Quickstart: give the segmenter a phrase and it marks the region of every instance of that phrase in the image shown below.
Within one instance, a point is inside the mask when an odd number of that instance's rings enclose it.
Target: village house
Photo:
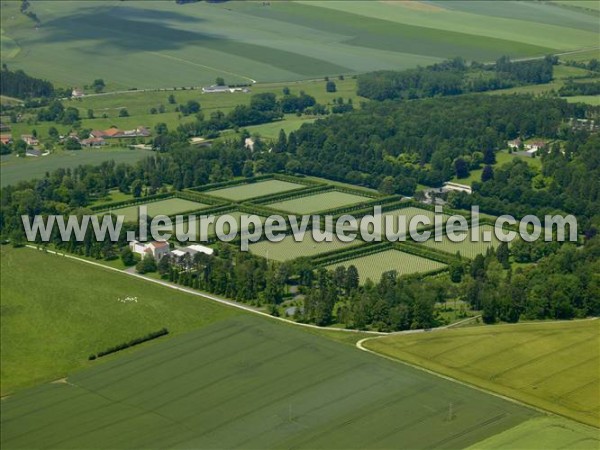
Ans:
[[[142,126],[138,126],[138,127],[132,130],[127,130],[123,131],[115,127],[112,127],[106,130],[93,130],[90,134],[90,138],[114,139],[119,138],[149,137],[151,134],[150,130],[146,127]]]
[[[160,242],[159,241],[155,241],[144,243],[135,240],[128,243],[133,253],[137,253],[143,258],[147,255],[152,255],[157,261],[166,255],[170,254],[170,248],[169,243],[164,241]]]
[[[92,138],[85,139],[80,141],[80,144],[85,147],[99,147],[103,146],[107,144],[105,140],[101,137],[90,137]]]
[[[528,153],[534,153],[543,148],[546,144],[546,142],[542,141],[534,141],[524,145],[527,152]]]
[[[1,135],[0,136],[0,142],[5,145],[8,145],[12,143],[13,142],[12,137],[10,134],[3,134]]]
[[[520,138],[515,139],[510,141],[508,141],[508,147],[512,149],[517,149],[517,150],[521,147],[522,143],[522,142]]]
[[[80,98],[84,96],[84,93],[82,89],[78,88],[74,88],[72,91],[71,96],[74,98]]]
[[[39,144],[39,140],[35,137],[32,135],[21,135],[21,140],[22,140],[29,146],[34,146]]]

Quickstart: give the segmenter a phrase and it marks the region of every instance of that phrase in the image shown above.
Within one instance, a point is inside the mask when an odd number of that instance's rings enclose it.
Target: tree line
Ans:
[[[360,75],[357,84],[357,95],[379,101],[390,99],[413,99],[462,94],[509,88],[521,85],[547,83],[553,79],[553,66],[559,62],[556,57],[549,56],[544,59],[512,62],[507,56],[498,59],[494,65],[484,65],[473,61],[469,66],[462,58],[456,58],[429,66],[401,71],[378,71]]]

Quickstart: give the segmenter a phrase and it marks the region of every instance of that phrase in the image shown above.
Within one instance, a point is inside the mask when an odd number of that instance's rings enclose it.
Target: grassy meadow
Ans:
[[[440,332],[391,336],[365,342],[366,347],[381,354],[424,367],[440,373],[596,427],[600,426],[600,381],[598,377],[598,367],[600,355],[600,322],[596,320],[567,322],[531,323],[477,327],[445,330]]]
[[[534,411],[484,393],[393,362],[285,324],[247,315],[239,315],[228,320],[222,320],[192,332],[161,341],[73,374],[61,383],[46,384],[11,396],[1,402],[2,448],[29,448],[41,445],[52,448],[83,448],[93,442],[94,446],[108,448],[292,448],[395,448],[400,441],[407,448],[464,448],[538,416]]]
[[[89,355],[160,329],[167,326],[171,334],[176,335],[237,314],[236,310],[221,306],[193,295],[178,292],[150,283],[62,257],[26,248],[16,249],[6,246],[0,246],[2,277],[0,301],[1,311],[1,391],[3,396],[23,388],[61,378],[92,364],[87,359]],[[137,302],[122,303],[118,300],[127,297],[137,297]],[[57,283],[57,277],[63,278]]]
[[[357,268],[359,275],[360,282],[363,283],[370,279],[374,282],[378,282],[385,271],[396,270],[399,276],[426,273],[435,270],[444,268],[445,264],[425,258],[393,249],[364,256],[360,256],[352,259],[324,267],[328,270],[333,270],[337,267],[341,266],[346,267],[353,265]]]
[[[60,168],[74,168],[81,165],[97,165],[105,161],[113,160],[118,163],[126,163],[131,164],[147,156],[152,155],[152,151],[133,149],[112,148],[84,149],[76,151],[58,151],[47,156],[33,157],[18,157],[14,154],[1,156],[0,162],[0,185],[4,186],[36,178],[43,178],[47,172],[52,172]]]

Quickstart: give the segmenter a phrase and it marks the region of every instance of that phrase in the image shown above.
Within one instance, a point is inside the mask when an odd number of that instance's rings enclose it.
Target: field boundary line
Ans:
[[[118,273],[126,275],[153,283],[175,290],[201,297],[221,304],[285,323],[306,328],[351,333],[361,333],[370,334],[374,336],[381,336],[390,335],[394,333],[372,331],[368,331],[340,328],[333,328],[321,327],[316,325],[296,322],[282,317],[277,317],[236,302],[218,297],[214,295],[197,291],[193,289],[175,285],[165,281],[148,277],[132,272],[112,267],[96,262],[87,260],[79,257],[56,251],[42,248],[32,245],[25,245],[26,248],[44,252],[78,261]]]
[[[598,430],[598,428],[572,417],[548,410],[523,401],[485,388],[469,382],[458,379],[419,365],[366,348],[363,344],[368,341],[381,338],[386,336],[372,336],[361,339],[354,345],[360,350],[388,360],[397,363],[405,365],[426,373],[479,391],[530,409],[547,416],[563,418],[590,428],[594,430]],[[423,332],[423,330],[409,330],[403,332],[389,333],[388,336],[417,333],[418,332]],[[436,331],[441,331],[450,329],[452,325],[431,329],[431,332]],[[577,320],[582,322],[587,321],[593,321],[598,319],[598,317],[593,317]],[[536,325],[536,322],[526,322],[519,325]],[[538,323],[561,323],[566,321],[549,321]],[[503,324],[506,325],[517,325],[515,324]]]

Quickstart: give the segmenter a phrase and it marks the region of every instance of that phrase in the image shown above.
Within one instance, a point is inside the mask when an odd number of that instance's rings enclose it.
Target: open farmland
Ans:
[[[314,242],[310,228],[300,241],[296,241],[293,235],[287,235],[281,242],[271,242],[267,240],[263,240],[250,245],[249,249],[253,254],[264,257],[270,260],[281,261],[287,261],[301,257],[309,257],[332,251],[346,249],[359,245],[363,241],[356,240],[349,242],[343,242],[337,239],[335,234],[331,235],[331,241]]]
[[[360,203],[372,200],[371,198],[339,191],[331,191],[309,195],[287,200],[270,203],[263,205],[271,208],[295,214],[308,214],[335,209],[341,207]]]
[[[430,64],[457,55],[481,61],[492,61],[505,54],[515,57],[540,56],[554,52],[597,46],[597,18],[584,10],[569,10],[553,5],[524,5],[516,3],[482,7],[482,2],[416,2],[409,4],[398,2],[274,2],[267,4],[256,2],[198,3],[179,6],[170,1],[130,2],[110,1],[75,2],[37,1],[32,7],[42,23],[38,29],[18,12],[18,2],[3,2],[2,27],[2,62],[66,86],[82,86],[97,78],[107,81],[109,90],[207,85],[220,76],[230,83],[250,83],[254,81],[289,81],[363,72],[379,69],[400,69]],[[88,55],[84,64],[80,64],[82,55]]]
[[[0,246],[2,280],[0,296],[2,337],[1,342],[1,392],[3,396],[22,388],[64,377],[77,369],[90,366],[87,356],[110,347],[167,327],[172,335],[176,335],[237,314],[236,310],[224,307],[190,294],[178,293],[161,286],[59,256],[29,249],[14,249],[7,246]],[[125,303],[118,301],[126,297],[136,297],[138,301]],[[57,274],[65,279],[57,283]]]
[[[138,212],[141,205],[147,207],[148,216],[153,217],[159,215],[165,215],[169,216],[186,212],[190,212],[197,211],[208,206],[206,204],[179,198],[167,198],[169,199],[159,200],[145,204],[141,204],[114,209],[111,209],[104,212],[109,212],[114,215],[121,215],[125,216],[125,222],[138,221]]]
[[[234,201],[242,201],[261,196],[289,191],[304,188],[307,186],[301,184],[278,180],[272,180],[260,181],[253,183],[242,184],[208,191],[205,191],[206,194],[212,195]]]
[[[568,322],[516,324],[445,330],[439,332],[415,335],[391,336],[365,342],[366,347],[379,353],[412,363],[577,420],[598,427],[600,423],[600,381],[597,376],[600,359],[599,320]]]
[[[397,250],[387,250],[385,251],[355,258],[324,267],[329,270],[333,270],[337,267],[342,266],[346,267],[353,265],[357,268],[361,283],[365,283],[368,278],[377,283],[384,272],[395,270],[399,276],[421,273],[426,273],[435,270],[445,268],[445,264],[407,253]]]
[[[29,448],[41,445],[52,448],[81,448],[90,445],[111,449],[156,447],[165,448],[395,448],[400,441],[407,448],[464,448],[538,415],[533,411],[493,396],[378,357],[281,323],[244,315],[147,347],[69,376],[66,383],[47,384],[10,397],[2,402],[2,448]]]
[[[462,257],[473,258],[479,254],[485,254],[489,248],[496,248],[500,243],[494,232],[494,226],[485,224],[477,227],[470,227],[468,231],[464,232],[455,231],[455,235],[465,235],[465,239],[461,242],[453,242],[444,234],[440,242],[434,241],[433,232],[431,238],[421,244],[436,250],[448,253],[455,254],[459,252]],[[478,241],[471,241],[471,235],[472,231],[478,237]],[[484,236],[489,235],[491,239],[487,242],[484,241]]]
[[[57,152],[47,156],[18,158],[14,155],[3,155],[1,159],[0,171],[1,179],[1,185],[3,186],[33,179],[34,178],[43,178],[47,171],[51,173],[60,168],[74,168],[80,165],[97,165],[105,161],[113,160],[118,163],[126,163],[130,164],[152,154],[150,151],[140,150],[116,149],[111,148],[107,149],[100,149]]]
[[[600,436],[597,429],[573,421],[558,417],[536,417],[508,430],[493,436],[468,448],[467,450],[513,450],[517,449],[536,450],[546,450],[551,448],[575,450],[597,450],[600,446]]]

